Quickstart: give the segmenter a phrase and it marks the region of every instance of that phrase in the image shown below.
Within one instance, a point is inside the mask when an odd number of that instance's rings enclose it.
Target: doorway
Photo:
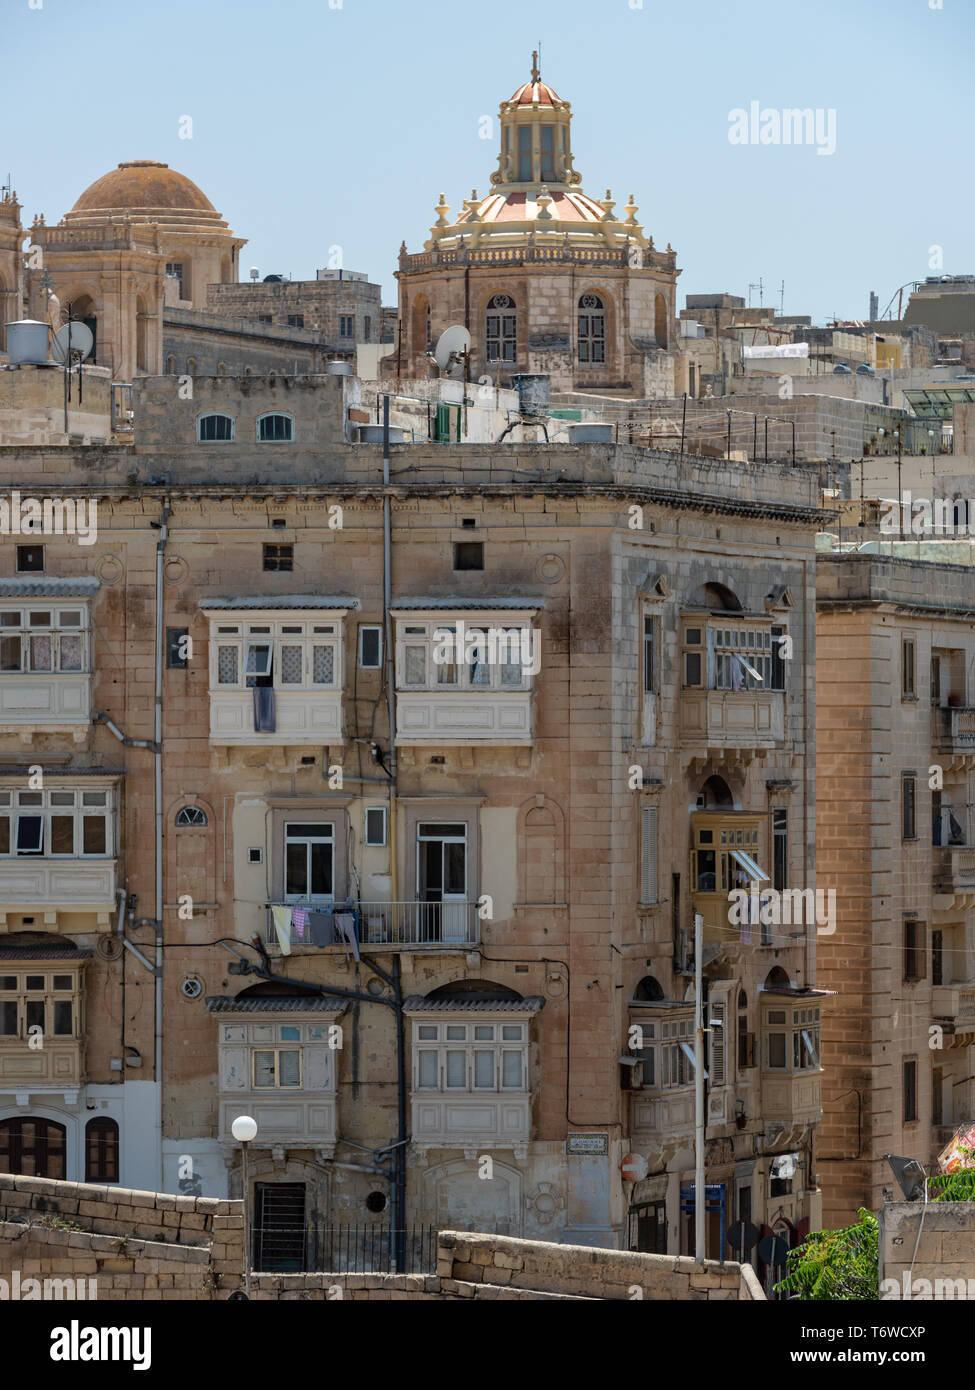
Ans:
[[[254,1268],[258,1271],[288,1273],[301,1272],[307,1268],[305,1256],[305,1183],[256,1183],[255,1188]]]
[[[466,923],[467,881],[467,827],[465,823],[420,823],[417,830],[417,899],[422,906],[418,926],[419,939],[423,941],[465,941],[467,936]]]

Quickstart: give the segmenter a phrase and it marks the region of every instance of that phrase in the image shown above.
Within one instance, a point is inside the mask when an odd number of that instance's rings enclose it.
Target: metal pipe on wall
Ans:
[[[159,537],[156,548],[155,663],[154,728],[155,861],[154,906],[156,948],[154,1070],[159,1102],[159,1117],[157,1142],[158,1190],[164,1191],[163,1174],[162,1130],[164,1113],[162,1068],[163,1056],[163,794],[162,775],[162,718],[164,639],[163,618],[163,573],[164,555],[168,539],[168,521],[171,510],[167,499],[163,506]]]

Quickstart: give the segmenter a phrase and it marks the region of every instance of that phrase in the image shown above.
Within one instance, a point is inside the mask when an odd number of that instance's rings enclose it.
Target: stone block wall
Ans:
[[[975,1202],[920,1203],[894,1202],[883,1205],[880,1214],[880,1273],[882,1298],[911,1299],[975,1299]]]
[[[648,1254],[523,1240],[480,1233],[443,1232],[439,1233],[437,1274],[441,1279],[546,1291],[550,1293],[605,1300],[694,1301],[704,1300],[761,1301],[765,1298],[752,1266],[708,1261],[701,1264],[691,1257]]]
[[[19,1270],[22,1277],[81,1277],[98,1279],[98,1298],[182,1297],[201,1298],[224,1296],[242,1283],[243,1257],[242,1202],[145,1192],[110,1186],[57,1181],[0,1173],[0,1278]]]

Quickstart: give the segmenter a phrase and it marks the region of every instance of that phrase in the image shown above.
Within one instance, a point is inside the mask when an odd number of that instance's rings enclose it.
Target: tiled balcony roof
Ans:
[[[425,996],[409,996],[404,1001],[403,1008],[406,1013],[478,1012],[483,1013],[508,1012],[517,1013],[537,1013],[544,1007],[545,1001],[542,996],[530,996],[517,1000],[475,996],[432,999]]]
[[[332,1012],[346,1009],[349,1000],[335,996],[309,994],[301,996],[269,995],[240,998],[229,996],[208,996],[204,1002],[209,1013],[255,1013]]]
[[[100,581],[94,577],[62,578],[23,578],[0,579],[0,599],[15,598],[86,598],[94,596],[100,587]]]
[[[229,598],[210,598],[201,600],[200,608],[206,610],[246,610],[250,609],[271,610],[359,608],[358,598],[341,595],[334,596],[312,595],[279,595],[263,594],[248,596],[236,596]]]

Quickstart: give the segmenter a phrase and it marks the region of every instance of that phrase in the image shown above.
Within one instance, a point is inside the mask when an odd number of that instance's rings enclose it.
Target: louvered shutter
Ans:
[[[657,807],[645,807],[642,812],[641,859],[642,870],[641,891],[641,901],[646,904],[658,902],[657,843]]]
[[[726,1003],[722,1002],[709,1005],[711,1049],[711,1084],[716,1087],[726,1085],[726,1043],[727,1009]]]

